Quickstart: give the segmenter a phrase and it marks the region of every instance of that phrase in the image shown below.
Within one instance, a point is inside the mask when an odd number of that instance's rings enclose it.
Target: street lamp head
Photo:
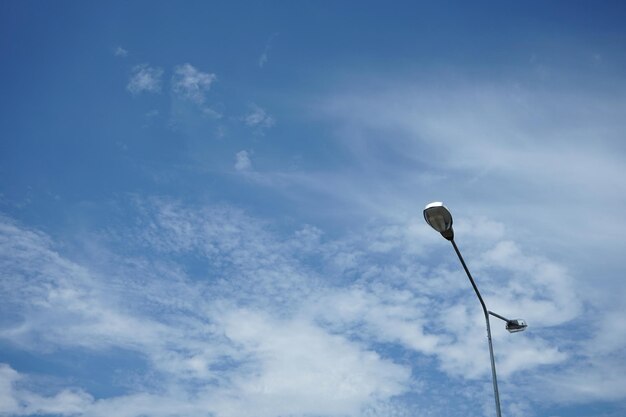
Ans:
[[[453,220],[451,214],[448,209],[444,206],[442,202],[432,202],[425,207],[424,212],[424,217],[427,223],[434,229],[439,232],[442,236],[448,240],[453,240],[454,235],[452,227]]]
[[[522,319],[513,319],[506,322],[506,328],[510,333],[514,333],[524,331],[527,327],[527,323]]]

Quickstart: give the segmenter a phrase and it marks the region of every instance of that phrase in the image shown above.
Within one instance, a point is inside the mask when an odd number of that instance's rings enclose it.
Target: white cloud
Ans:
[[[268,61],[268,52],[266,51],[264,51],[259,58],[258,64],[260,68],[263,68],[264,66]]]
[[[579,88],[575,94],[514,84],[452,82],[440,88],[431,83],[406,81],[354,92],[335,93],[316,109],[337,124],[338,140],[355,159],[351,162],[354,167],[368,167],[366,186],[359,190],[359,181],[353,181],[350,200],[356,192],[371,195],[371,187],[378,185],[386,195],[378,203],[384,206],[400,207],[410,202],[402,195],[416,195],[407,191],[420,188],[423,197],[445,191],[448,203],[458,203],[466,209],[504,221],[502,206],[506,206],[506,223],[526,231],[531,225],[537,236],[562,236],[561,240],[576,244],[595,243],[597,239],[616,239],[626,228],[625,221],[609,225],[588,215],[596,201],[616,200],[607,216],[613,218],[620,217],[612,208],[622,207],[625,185],[621,180],[626,174],[620,135],[625,128],[624,93],[618,89],[608,94]],[[427,183],[415,180],[415,175],[426,171],[446,177]],[[524,214],[535,210],[543,212],[541,217],[563,221],[542,222],[536,215],[530,223]],[[394,181],[381,181],[381,175],[393,176]],[[374,152],[384,144],[385,155]],[[387,204],[389,197],[399,201],[392,205]],[[578,229],[571,229],[570,224],[578,224]],[[533,197],[515,199],[516,195]]]
[[[299,304],[309,315],[322,320],[337,331],[358,330],[369,337],[382,342],[400,343],[408,348],[428,354],[441,355],[441,363],[448,363],[447,355],[453,355],[456,348],[463,352],[462,361],[448,368],[455,374],[462,374],[469,369],[475,377],[489,371],[487,367],[470,368],[477,363],[467,354],[468,346],[472,346],[476,353],[484,352],[483,338],[479,337],[470,343],[473,333],[466,335],[464,326],[458,326],[459,322],[472,323],[480,332],[484,324],[477,301],[468,290],[467,281],[455,263],[444,271],[423,271],[416,262],[423,253],[421,246],[410,242],[420,236],[414,233],[412,227],[400,226],[395,228],[375,229],[353,241],[326,243],[320,242],[319,230],[312,237],[318,244],[301,246],[302,237],[299,233],[293,242],[287,242],[290,248],[308,248],[324,258],[325,265],[337,265],[337,270],[329,269],[325,273],[351,273],[362,277],[360,286],[346,291],[321,292],[311,303]],[[517,247],[517,255],[522,261],[518,263],[511,262],[507,279],[495,281],[493,277],[501,276],[500,264],[476,263],[475,272],[480,274],[483,293],[492,309],[506,315],[523,313],[535,329],[563,324],[580,313],[580,301],[573,291],[571,277],[547,260],[526,255]],[[543,339],[534,339],[523,350],[538,352],[532,358],[522,362],[511,361],[511,365],[503,365],[503,373],[507,375],[542,364],[562,362],[566,357]],[[511,343],[508,349],[500,354],[504,364],[514,357],[516,341],[498,325],[494,333],[504,339],[498,343]],[[485,258],[493,259],[491,247],[499,248],[511,244],[498,234],[481,234],[489,243],[485,248]],[[395,285],[406,286],[433,299],[412,296],[408,291],[396,290],[377,284],[363,288],[364,280],[370,280],[374,283],[380,279]],[[185,220],[189,227],[178,225],[175,230],[193,230],[197,220]],[[254,251],[274,246],[267,242],[249,248]],[[444,326],[445,332],[433,332],[426,329],[433,326]],[[490,224],[483,219],[478,219],[476,225]],[[177,242],[180,238],[170,237],[162,240]],[[449,298],[449,302],[435,301],[443,296]],[[424,311],[433,311],[433,316],[424,316]],[[168,213],[180,213],[180,209],[171,209]],[[474,222],[466,221],[472,231]],[[372,262],[372,253],[380,258]],[[283,248],[278,251],[285,254],[290,252]],[[397,246],[391,246],[386,242],[396,242]],[[498,262],[506,263],[506,258],[501,258]],[[394,263],[386,264],[392,258]]]
[[[83,388],[62,388],[37,399],[26,410],[46,410],[102,417],[119,408],[128,417],[144,415],[171,416],[182,413],[197,417],[212,411],[218,417],[244,417],[253,410],[258,416],[301,415],[357,416],[394,406],[396,397],[424,389],[420,379],[434,371],[422,358],[434,360],[436,368],[452,376],[449,381],[481,385],[490,374],[481,308],[453,258],[429,268],[424,261],[440,251],[413,221],[371,227],[340,239],[328,239],[321,229],[306,225],[287,237],[275,234],[273,227],[229,206],[190,207],[167,199],[137,200],[134,226],[111,234],[106,247],[117,248],[123,243],[146,258],[110,253],[97,258],[110,261],[89,267],[68,260],[54,250],[55,243],[43,233],[23,228],[5,218],[0,224],[0,267],[3,289],[0,301],[21,319],[0,328],[0,337],[23,349],[34,351],[78,347],[97,353],[111,347],[139,353],[156,376],[151,384],[136,384],[131,393],[94,401]],[[580,303],[566,271],[544,258],[526,254],[522,247],[506,239],[501,225],[483,218],[460,221],[459,234],[492,224],[492,231],[482,234],[471,264],[489,307],[503,314],[517,314],[528,319],[531,327],[524,333],[510,336],[499,322],[492,324],[501,383],[513,385],[528,378],[541,366],[544,379],[535,382],[549,387],[565,369],[580,393],[585,388],[584,374],[574,372],[581,354],[591,358],[575,338],[551,337],[551,332],[580,314]],[[27,395],[5,382],[0,384],[0,395],[11,408]],[[183,272],[183,259],[196,258],[211,266],[195,279]],[[569,402],[563,391],[567,384],[555,385],[555,397]],[[4,380],[16,381],[16,371],[6,370]],[[388,346],[406,353],[390,356],[384,352]],[[320,260],[314,267],[306,263],[312,258]],[[616,375],[613,381],[616,385],[624,379]],[[612,398],[621,398],[617,389]]]
[[[245,416],[253,409],[258,416],[297,415],[326,415],[333,416],[358,415],[365,405],[377,400],[383,400],[406,391],[409,374],[409,370],[382,359],[375,352],[364,349],[360,346],[338,335],[332,335],[310,322],[302,319],[276,320],[266,316],[263,312],[242,310],[233,312],[225,318],[226,336],[247,351],[259,362],[259,368],[253,366],[249,374],[243,374],[232,381],[231,395],[221,395],[216,400],[223,416]]]
[[[220,119],[224,116],[220,112],[212,108],[208,107],[204,107],[203,109],[202,107],[202,113],[206,116],[212,119]]]
[[[151,67],[147,64],[142,64],[134,67],[131,72],[131,77],[127,85],[127,89],[134,95],[145,92],[154,93],[159,93],[161,90],[161,78],[163,74],[163,70],[156,67]]]
[[[549,403],[557,403],[562,402],[566,403],[581,404],[591,401],[618,401],[626,398],[626,385],[624,385],[624,377],[626,370],[623,359],[616,357],[610,357],[605,360],[588,362],[583,360],[575,367],[568,368],[565,372],[545,375],[537,375],[533,383],[537,381],[541,384],[550,385],[556,388],[551,394],[535,389],[533,394],[543,399]]]
[[[269,59],[269,53],[272,47],[272,43],[274,39],[278,34],[279,33],[273,33],[269,38],[266,43],[263,51],[259,58],[258,63],[259,68],[263,68],[267,63]]]
[[[235,166],[234,166],[237,171],[248,171],[252,168],[252,164],[248,152],[244,150],[237,152],[235,159]]]
[[[201,72],[189,63],[184,64],[176,67],[172,79],[172,88],[175,93],[187,99],[199,104],[205,103],[206,94],[210,89],[211,85],[217,78],[215,74]]]
[[[13,385],[19,378],[18,373],[6,364],[0,364],[0,413],[13,413],[19,409],[19,403],[13,391]]]
[[[311,304],[317,313],[311,313],[336,330],[383,343],[394,343],[438,358],[441,369],[456,377],[479,379],[489,377],[489,360],[477,361],[475,357],[485,357],[484,319],[480,306],[453,255],[446,257],[448,265],[428,270],[419,265],[444,241],[439,236],[428,251],[419,243],[420,235],[413,226],[375,228],[355,239],[366,244],[355,242],[333,243],[324,262],[359,277],[358,285],[346,291],[334,291],[317,299]],[[564,345],[551,338],[549,329],[580,319],[582,311],[581,295],[576,292],[573,278],[562,268],[547,259],[526,254],[519,247],[493,231],[476,234],[484,255],[475,254],[471,259],[490,259],[489,263],[470,261],[471,266],[489,308],[511,318],[524,317],[531,325],[526,333],[513,335],[506,333],[503,322],[493,319],[492,324],[500,374],[505,380],[541,366],[563,364],[573,355],[566,348],[573,340]],[[476,229],[492,222],[480,219],[464,219],[461,231]],[[506,255],[494,257],[503,247],[508,247]],[[492,229],[501,229],[501,225],[492,224]],[[426,227],[430,237],[436,235]]]
[[[306,318],[289,317],[287,306],[301,299],[300,293],[310,291],[297,265],[275,245],[280,245],[254,221],[235,211],[216,209],[211,214],[180,209],[171,203],[161,202],[146,208],[154,210],[156,228],[136,237],[158,250],[157,241],[166,242],[170,251],[199,251],[217,262],[231,263],[236,269],[227,275],[241,277],[234,281],[199,286],[186,280],[179,272],[137,259],[117,259],[114,267],[101,275],[65,259],[51,248],[52,242],[43,234],[26,230],[10,222],[2,222],[2,245],[3,297],[10,297],[12,311],[23,319],[0,331],[0,337],[27,350],[39,351],[59,347],[83,347],[96,353],[111,346],[142,354],[161,379],[156,390],[167,393],[156,402],[154,387],[139,387],[141,393],[94,401],[80,389],[62,390],[55,396],[38,398],[20,412],[27,415],[40,411],[95,416],[104,415],[113,408],[122,407],[126,416],[153,415],[173,415],[187,409],[190,415],[203,415],[209,410],[220,416],[247,416],[251,410],[272,417],[288,411],[301,414],[354,415],[373,401],[383,401],[405,390],[408,370],[380,357],[365,346],[332,334]],[[23,405],[23,393],[4,389],[3,394]],[[287,317],[274,318],[278,305]],[[186,387],[204,392],[201,396],[192,395]],[[240,309],[242,302],[258,310]],[[324,401],[331,392],[336,399],[332,402]],[[304,365],[308,372],[298,371]]]
[[[128,51],[120,46],[119,46],[115,49],[114,54],[115,56],[120,57],[124,57],[128,56]]]
[[[65,389],[52,396],[46,396],[40,395],[27,389],[18,387],[17,383],[24,379],[24,376],[20,374],[8,365],[0,362],[0,414],[5,415],[45,415],[49,414],[67,416],[82,414],[86,410],[87,406],[93,402],[93,397],[81,390]]]
[[[266,111],[257,105],[252,103],[251,107],[251,111],[247,115],[243,117],[243,121],[247,126],[260,129],[272,127],[275,123],[274,118],[266,113]]]
[[[318,315],[332,327],[337,326],[343,331],[350,329],[358,329],[359,336],[388,343],[399,343],[411,349],[428,354],[433,354],[440,341],[438,335],[425,331],[424,301],[407,291],[395,290],[380,283],[373,288],[353,288],[347,291],[334,291],[314,304],[319,307]]]
[[[626,294],[621,272],[626,226],[623,215],[626,171],[622,134],[626,127],[624,89],[575,88],[574,93],[533,85],[497,83],[434,82],[404,79],[390,84],[370,83],[372,88],[338,86],[311,112],[316,121],[323,117],[336,133],[334,145],[346,160],[334,170],[283,171],[257,171],[257,182],[281,192],[284,198],[293,200],[308,216],[329,217],[355,225],[374,218],[376,223],[402,224],[402,219],[421,214],[422,207],[429,201],[442,198],[453,210],[459,245],[472,251],[466,255],[495,311],[520,315],[531,323],[528,334],[568,323],[573,319],[585,321],[576,328],[592,333],[591,340],[613,352],[624,345],[622,326],[612,326],[591,311],[619,316],[626,313],[622,301]],[[413,239],[382,239],[382,235],[372,242],[372,250],[383,251],[405,244],[426,250],[442,245],[439,236],[421,226],[412,227]],[[341,263],[347,272],[359,264],[359,256],[351,252],[332,258],[335,265]],[[458,266],[454,264],[436,277],[449,283]],[[549,357],[553,364],[563,361],[568,352],[560,350]],[[585,353],[591,357],[601,353],[597,350]],[[479,218],[488,219],[469,227]],[[418,218],[415,224],[423,225],[423,220]],[[583,342],[577,348],[588,349]]]

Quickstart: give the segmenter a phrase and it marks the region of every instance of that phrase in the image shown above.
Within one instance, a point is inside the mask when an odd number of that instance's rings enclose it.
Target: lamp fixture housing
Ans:
[[[448,240],[453,240],[454,233],[452,228],[453,220],[452,216],[449,210],[444,206],[442,202],[432,202],[426,206],[423,213],[425,220],[428,224],[445,238]]]
[[[527,324],[525,320],[521,319],[513,319],[506,322],[506,328],[510,333],[514,333],[523,331],[527,328]]]

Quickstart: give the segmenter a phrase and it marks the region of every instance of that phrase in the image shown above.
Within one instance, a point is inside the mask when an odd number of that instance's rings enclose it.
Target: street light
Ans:
[[[491,363],[492,377],[497,417],[501,417],[500,403],[499,396],[494,355],[493,350],[489,316],[491,315],[506,322],[506,329],[511,333],[520,332],[526,329],[527,325],[525,321],[521,319],[508,319],[487,309],[486,305],[473,279],[457,246],[454,240],[454,234],[452,226],[453,220],[451,214],[442,202],[434,202],[427,205],[424,210],[424,218],[429,225],[438,232],[446,239],[451,242],[456,253],[481,304],[485,318]]]

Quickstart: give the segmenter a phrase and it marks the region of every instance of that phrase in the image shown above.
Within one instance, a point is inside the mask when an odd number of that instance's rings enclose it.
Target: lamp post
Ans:
[[[434,202],[427,205],[424,210],[424,218],[429,225],[438,232],[446,239],[451,242],[454,249],[460,261],[481,304],[485,318],[489,350],[491,363],[492,377],[497,417],[501,417],[500,401],[497,381],[496,370],[492,341],[489,316],[493,316],[506,322],[506,329],[511,333],[523,331],[527,326],[526,322],[521,319],[508,319],[491,311],[489,311],[463,258],[454,240],[454,234],[452,226],[453,222],[452,215],[444,205],[440,202]]]

